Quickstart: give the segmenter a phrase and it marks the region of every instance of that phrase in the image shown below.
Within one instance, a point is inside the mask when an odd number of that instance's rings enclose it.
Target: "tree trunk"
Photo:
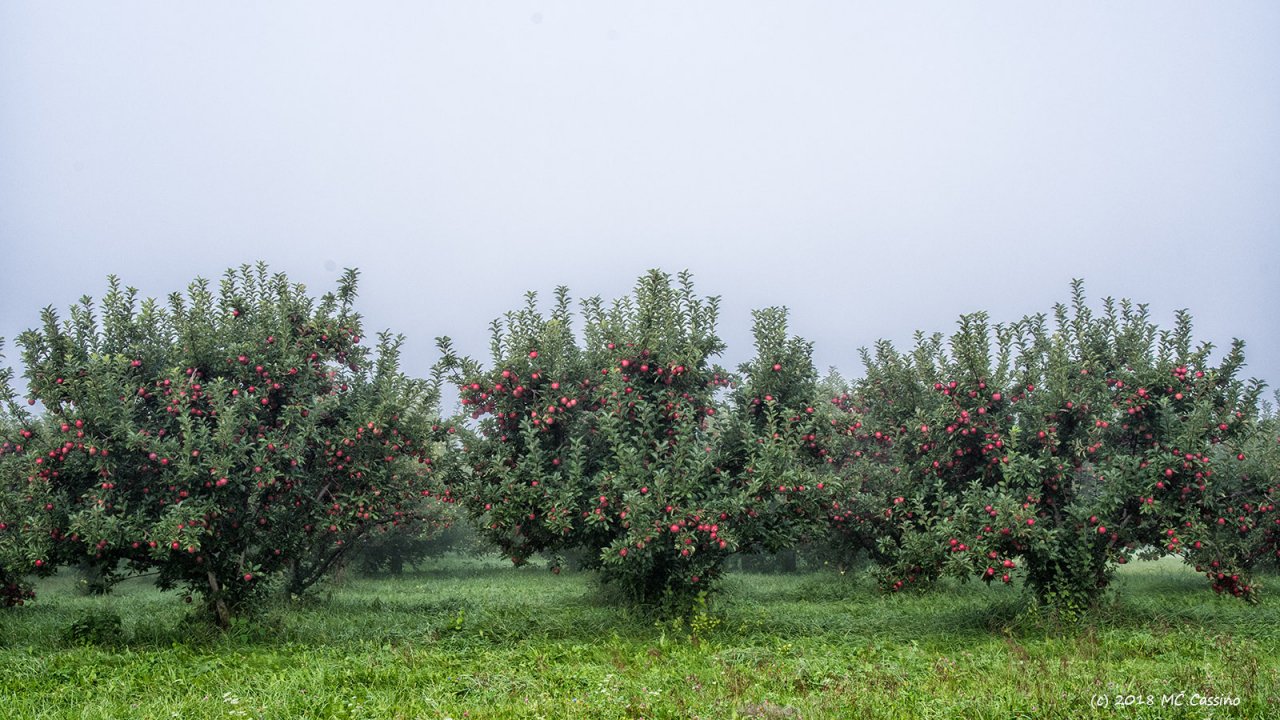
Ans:
[[[214,613],[216,624],[223,629],[229,628],[231,620],[230,610],[216,576],[211,568],[207,574],[210,591],[209,604]]]
[[[795,573],[797,570],[797,552],[793,549],[788,549],[782,551],[778,556],[780,563],[782,572],[787,573]]]
[[[78,587],[84,595],[106,595],[110,590],[110,586],[100,566],[87,560],[80,562],[79,569],[81,577]]]

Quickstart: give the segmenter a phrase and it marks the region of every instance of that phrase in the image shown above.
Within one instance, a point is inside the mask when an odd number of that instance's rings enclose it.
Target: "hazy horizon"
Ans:
[[[434,336],[450,335],[461,352],[487,360],[488,321],[522,305],[525,290],[618,297],[647,269],[692,270],[699,293],[724,297],[719,331],[729,347],[722,363],[731,368],[751,357],[750,310],[771,305],[790,306],[793,332],[815,343],[815,365],[860,377],[857,349],[884,338],[907,347],[915,331],[950,333],[961,313],[984,310],[1000,323],[1070,300],[1070,279],[1082,277],[1093,307],[1106,295],[1149,304],[1153,319],[1167,329],[1184,307],[1219,356],[1236,336],[1246,341],[1246,375],[1280,384],[1280,333],[1268,310],[1280,300],[1280,5],[1268,2],[1079,4],[1058,8],[1010,3],[651,3],[643,5],[375,3],[352,7],[295,3],[187,5],[70,3],[0,5],[0,320],[7,364],[16,365],[14,340],[50,304],[64,313],[82,295],[102,296],[109,272],[151,297],[182,289],[197,275],[215,279],[228,267],[263,260],[319,294],[334,287],[341,267],[359,267],[366,329],[405,333],[405,370],[424,376],[435,359]]]

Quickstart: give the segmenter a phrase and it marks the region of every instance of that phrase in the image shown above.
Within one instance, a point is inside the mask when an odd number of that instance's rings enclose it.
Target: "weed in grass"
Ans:
[[[84,613],[62,631],[62,638],[67,644],[112,645],[120,645],[125,643],[126,637],[121,616],[116,612],[109,610],[91,610]]]

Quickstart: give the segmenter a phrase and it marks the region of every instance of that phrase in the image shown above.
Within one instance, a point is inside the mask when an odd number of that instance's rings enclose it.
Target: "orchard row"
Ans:
[[[626,297],[573,302],[563,287],[546,313],[531,292],[524,306],[493,323],[490,363],[459,356],[443,338],[440,360],[427,380],[407,376],[399,366],[400,337],[383,333],[370,348],[354,306],[357,275],[348,270],[335,291],[317,299],[261,265],[227,272],[216,291],[203,279],[162,302],[142,301],[113,278],[99,309],[86,298],[64,318],[46,309],[42,326],[17,338],[30,398],[15,398],[4,376],[6,408],[0,424],[0,577],[7,605],[31,598],[23,578],[72,564],[94,567],[106,584],[132,573],[154,572],[161,587],[185,587],[224,625],[280,577],[297,593],[316,583],[362,540],[432,527],[458,507],[514,562],[572,552],[637,603],[682,609],[717,581],[730,555],[825,541],[846,558],[869,555],[887,591],[923,586],[947,574],[1006,585],[1021,575],[1040,601],[1073,613],[1099,598],[1116,566],[1142,555],[1175,555],[1198,567],[1216,591],[1254,599],[1253,569],[1280,556],[1280,440],[1275,418],[1259,411],[1260,384],[1237,377],[1244,358],[1238,342],[1214,366],[1209,345],[1194,343],[1188,315],[1161,331],[1141,306],[1107,300],[1095,314],[1076,283],[1071,301],[1046,314],[994,326],[983,313],[963,316],[952,336],[923,336],[905,353],[884,342],[863,354],[866,376],[852,383],[814,371],[811,344],[789,335],[784,308],[754,312],[755,358],[732,371],[719,366],[718,298],[699,297],[689,276],[650,271]],[[439,392],[446,381],[460,390],[462,414],[443,417]]]

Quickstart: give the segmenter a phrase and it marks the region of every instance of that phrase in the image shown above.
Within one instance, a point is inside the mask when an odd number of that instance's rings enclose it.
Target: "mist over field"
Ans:
[[[1280,383],[1280,3],[1270,0],[1025,3],[1010,0],[529,2],[0,2],[0,635],[0,715],[27,718],[875,718],[1280,717],[1280,414],[1247,378]],[[577,300],[626,298],[615,312],[591,303],[566,334],[558,286]],[[94,298],[101,333],[77,310],[69,329],[41,325],[43,307],[68,320],[82,297]],[[1103,298],[1132,299],[1143,322],[1108,323]],[[166,309],[133,313],[109,275]],[[994,355],[992,325],[1031,321]],[[830,366],[854,382],[841,389],[819,381]],[[181,297],[198,276],[213,290]]]
[[[464,353],[486,357],[488,321],[521,304],[523,292],[568,285],[577,297],[624,295],[647,268],[693,271],[700,293],[722,295],[727,367],[750,357],[750,310],[769,305],[790,305],[794,331],[816,343],[816,364],[859,377],[858,349],[885,337],[905,346],[915,330],[948,332],[961,312],[984,310],[1007,322],[1069,298],[1069,280],[1084,277],[1091,299],[1126,296],[1150,304],[1154,318],[1167,328],[1177,308],[1190,308],[1200,337],[1224,349],[1235,336],[1247,341],[1247,373],[1280,384],[1280,337],[1272,311],[1280,299],[1280,44],[1274,43],[1280,8],[1272,2],[1076,4],[1066,8],[938,3],[656,3],[590,6],[568,3],[311,5],[236,3],[200,6],[71,3],[0,6],[0,337],[8,338],[5,363],[16,363],[14,340],[48,304],[64,310],[83,294],[102,296],[108,272],[156,297],[233,266],[262,259],[318,292],[333,288],[343,266],[362,269],[361,302],[368,326],[406,333],[406,368],[424,375],[435,358],[433,337],[449,334]]]

